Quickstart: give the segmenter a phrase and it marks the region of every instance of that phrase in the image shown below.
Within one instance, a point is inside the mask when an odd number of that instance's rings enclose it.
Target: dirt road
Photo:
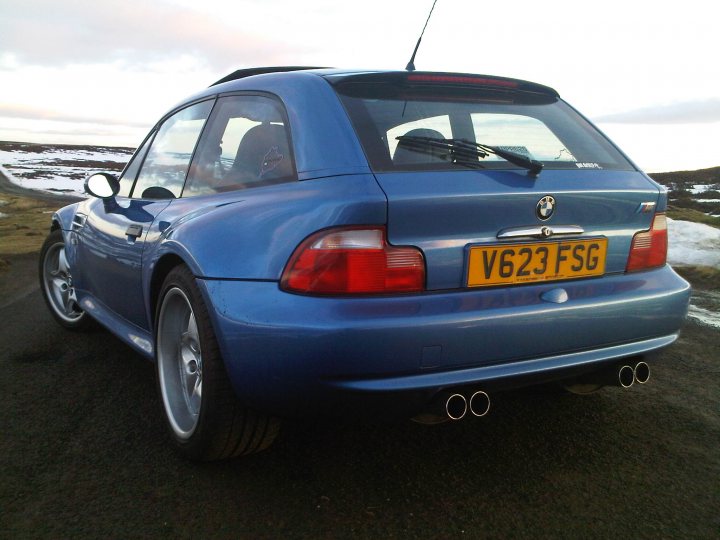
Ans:
[[[273,538],[413,537],[434,538],[523,537],[598,538],[718,537],[720,527],[720,331],[689,322],[679,343],[660,355],[650,384],[625,391],[613,388],[585,397],[544,392],[495,394],[492,412],[488,418],[430,427],[407,423],[392,425],[297,423],[287,426],[277,443],[267,452],[234,462],[196,465],[177,457],[166,442],[153,383],[153,367],[103,330],[84,335],[68,333],[54,324],[36,289],[10,301],[0,298],[0,372],[0,471],[0,537],[72,537]],[[2,276],[28,288],[34,276],[34,260],[12,260],[11,275]]]

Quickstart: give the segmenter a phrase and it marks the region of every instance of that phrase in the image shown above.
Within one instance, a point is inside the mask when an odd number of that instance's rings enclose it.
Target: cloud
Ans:
[[[259,58],[268,63],[280,61],[288,52],[282,45],[258,35],[234,29],[224,23],[220,17],[216,18],[189,8],[161,2],[137,2],[130,0],[71,0],[67,1],[47,0],[23,0],[3,9],[0,18],[0,48],[6,53],[10,53],[20,64],[57,65],[109,62],[121,59],[129,63],[144,63],[182,55],[190,55],[203,58],[211,66],[221,70],[243,65],[257,65]]]
[[[22,105],[12,105],[0,104],[0,117],[25,119],[32,120],[42,120],[60,122],[67,122],[89,124],[110,125],[149,129],[152,126],[147,122],[135,122],[124,119],[121,120],[108,117],[93,117],[63,113],[49,109],[45,109]]]
[[[644,124],[675,124],[708,123],[720,122],[720,98],[711,98],[642,108],[593,118],[596,123]]]

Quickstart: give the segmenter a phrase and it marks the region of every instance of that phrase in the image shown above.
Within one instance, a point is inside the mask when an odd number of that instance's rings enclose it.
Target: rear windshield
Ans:
[[[557,96],[535,92],[513,91],[467,87],[425,86],[404,87],[398,84],[353,82],[338,85],[336,89],[350,117],[373,170],[380,171],[455,169],[466,169],[465,165],[455,164],[431,149],[408,144],[397,139],[403,136],[439,139],[461,139],[501,148],[542,162],[545,169],[599,169],[634,170],[633,166],[599,132]],[[478,167],[490,169],[515,169],[519,167],[491,153],[479,161]]]

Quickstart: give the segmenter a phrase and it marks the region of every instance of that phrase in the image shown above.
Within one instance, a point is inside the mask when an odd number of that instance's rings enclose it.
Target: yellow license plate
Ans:
[[[607,238],[590,239],[547,242],[519,243],[471,247],[469,253],[467,286],[476,287],[548,281],[604,275],[607,249]]]

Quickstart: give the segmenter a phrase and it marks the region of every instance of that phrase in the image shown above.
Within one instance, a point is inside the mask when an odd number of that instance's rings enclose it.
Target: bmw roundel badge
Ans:
[[[536,213],[537,217],[541,220],[547,220],[553,215],[555,208],[556,203],[553,197],[548,195],[540,199],[536,206]]]

